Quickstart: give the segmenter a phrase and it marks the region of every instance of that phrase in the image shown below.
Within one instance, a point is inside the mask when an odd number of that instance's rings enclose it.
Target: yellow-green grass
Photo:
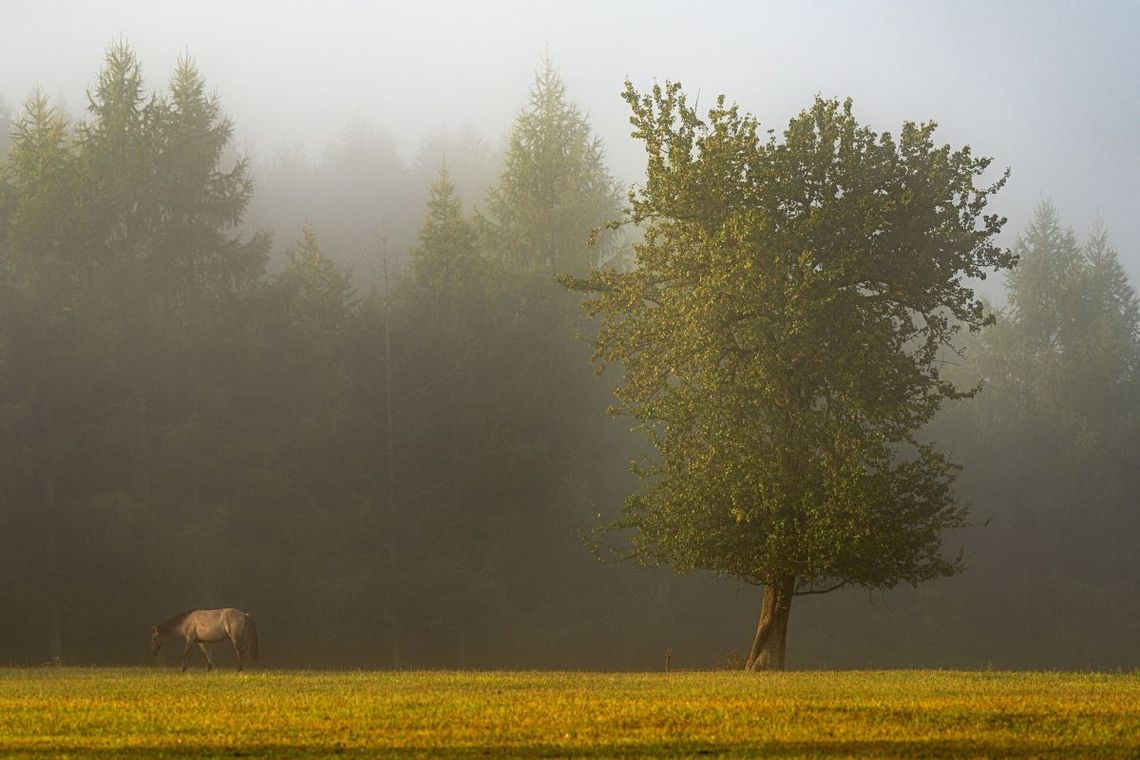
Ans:
[[[434,757],[503,755],[546,756],[687,756],[700,755],[792,757],[1140,757],[1140,675],[926,671],[854,672],[607,674],[563,672],[380,672],[192,671],[46,668],[0,670],[0,756],[167,755],[204,756],[326,756],[334,753]]]

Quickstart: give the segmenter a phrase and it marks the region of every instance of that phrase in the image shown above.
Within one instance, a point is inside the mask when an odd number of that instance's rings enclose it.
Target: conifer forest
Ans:
[[[205,56],[125,36],[104,38],[102,58],[87,61],[83,101],[58,97],[51,66],[29,91],[0,91],[0,664],[144,665],[149,627],[184,609],[231,607],[254,611],[271,667],[435,669],[1134,668],[1140,665],[1140,317],[1133,217],[1088,214],[1047,182],[1014,187],[1024,167],[943,114],[939,101],[968,95],[950,89],[893,109],[840,79],[795,93],[794,106],[771,108],[761,95],[709,89],[716,76],[630,67],[605,81],[604,109],[585,103],[576,57],[535,40],[513,97],[486,96],[508,127],[489,135],[462,120],[424,127],[411,151],[363,117],[314,148],[251,144]],[[275,105],[298,119],[320,93],[298,87],[296,102]],[[629,134],[618,169],[606,133]],[[1103,203],[1120,209],[1119,188],[1105,187]]]

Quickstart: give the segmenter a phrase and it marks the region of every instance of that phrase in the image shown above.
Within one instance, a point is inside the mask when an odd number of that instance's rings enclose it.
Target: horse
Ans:
[[[186,672],[188,653],[194,644],[198,645],[206,661],[208,671],[213,669],[214,664],[205,644],[218,642],[228,639],[232,644],[237,655],[239,672],[243,669],[243,655],[249,653],[256,662],[259,655],[257,629],[252,615],[234,608],[208,610],[191,610],[181,613],[158,625],[152,627],[151,654],[157,656],[168,636],[177,635],[185,639],[181,671]]]

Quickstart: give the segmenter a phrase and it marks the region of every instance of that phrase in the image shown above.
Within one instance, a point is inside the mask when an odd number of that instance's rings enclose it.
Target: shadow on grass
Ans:
[[[1140,743],[1124,746],[1064,744],[1045,742],[1024,742],[1013,745],[975,741],[915,740],[903,741],[780,742],[718,744],[676,742],[568,748],[555,745],[397,748],[380,747],[348,748],[325,744],[283,746],[267,745],[232,747],[199,746],[179,747],[165,746],[103,749],[76,747],[16,749],[0,745],[0,751],[7,757],[71,757],[94,756],[134,757],[310,757],[355,756],[413,758],[529,757],[542,758],[722,757],[820,758],[843,757],[914,758],[981,757],[1024,758],[1076,758],[1140,758]]]

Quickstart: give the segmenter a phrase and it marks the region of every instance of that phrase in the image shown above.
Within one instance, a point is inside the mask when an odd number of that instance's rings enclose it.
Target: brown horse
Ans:
[[[186,671],[188,654],[194,644],[198,645],[206,661],[208,670],[213,670],[214,664],[205,644],[230,640],[237,655],[239,672],[243,669],[243,655],[249,653],[256,661],[259,655],[257,631],[253,616],[235,608],[209,610],[194,610],[183,612],[152,628],[151,653],[157,655],[168,636],[177,635],[186,639],[182,660],[182,672]]]

